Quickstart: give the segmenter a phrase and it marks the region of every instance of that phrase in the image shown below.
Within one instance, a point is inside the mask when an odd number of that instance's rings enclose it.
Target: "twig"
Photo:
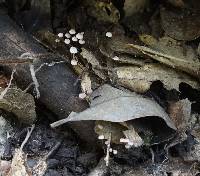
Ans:
[[[38,81],[36,77],[36,74],[34,69],[34,65],[30,64],[29,66],[32,78],[33,82],[35,86],[36,94],[36,98],[40,98],[39,85]]]
[[[62,119],[50,124],[51,127],[54,128],[55,128],[64,124],[68,122],[69,120],[68,116],[67,118]]]
[[[150,150],[152,157],[152,164],[156,163],[155,162],[155,156],[154,152],[152,148],[150,148]]]
[[[0,57],[0,64],[2,65],[6,65],[19,64],[23,64],[32,63],[33,61],[33,59],[25,58],[24,59],[20,58],[12,58],[8,57],[4,58]]]
[[[55,146],[53,146],[53,147],[50,151],[45,158],[47,159],[51,157],[53,157],[51,156],[55,154],[54,153],[58,150],[61,145],[63,141],[63,139],[61,139],[61,140],[57,142]]]
[[[33,175],[43,176],[47,169],[47,159],[51,157],[54,153],[60,146],[62,142],[62,140],[58,142],[51,150],[47,155],[42,158],[41,159],[37,164],[38,165],[34,166],[33,171]]]
[[[65,63],[65,61],[61,61],[55,62],[54,61],[50,63],[44,63],[39,66],[35,71],[34,69],[35,74],[36,74],[45,66],[51,67],[52,66],[57,65],[55,64]],[[34,83],[35,82],[30,83],[26,89],[23,91],[26,92],[31,88],[32,85],[33,87]]]
[[[10,80],[8,86],[1,92],[0,96],[0,100],[4,98],[5,95],[9,89],[12,83],[12,82],[14,75],[15,71],[16,73],[16,67],[12,72]]]
[[[22,150],[24,146],[27,142],[31,135],[35,127],[35,125],[33,124],[30,129],[31,130],[28,129],[26,137],[21,145],[20,149],[22,152]]]
[[[109,137],[107,143],[108,141],[107,145],[106,156],[104,160],[106,161],[106,166],[109,166],[110,152],[111,136],[111,133],[109,133]]]

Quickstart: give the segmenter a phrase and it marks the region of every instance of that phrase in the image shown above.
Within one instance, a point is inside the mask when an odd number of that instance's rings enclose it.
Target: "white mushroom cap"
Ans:
[[[81,39],[83,39],[83,34],[79,33],[77,35],[76,33],[76,37],[80,40]]]
[[[76,33],[75,29],[70,29],[69,32],[72,36],[73,35]]]
[[[117,150],[113,150],[113,154],[115,155],[119,152]]]
[[[57,43],[61,41],[59,39],[55,39],[56,44]]]
[[[85,99],[87,95],[84,93],[80,93],[79,96],[80,99]]]
[[[116,61],[120,60],[119,59],[119,57],[118,56],[114,56],[112,59]]]
[[[85,40],[81,40],[83,39],[79,40],[79,44],[83,45],[84,43],[85,45]]]
[[[105,139],[104,135],[100,135],[99,134],[98,139],[102,140]]]
[[[58,33],[58,37],[61,38],[64,36],[63,33]]]
[[[70,44],[70,40],[69,39],[65,39],[64,42],[66,44]]]
[[[76,42],[77,41],[78,41],[77,37],[73,36],[75,37],[72,37],[72,41]]]
[[[71,48],[70,46],[70,52],[71,54],[75,54],[79,52],[78,51],[77,48],[72,46]]]
[[[110,32],[106,32],[106,37],[111,38],[112,37],[112,33]]]
[[[78,61],[74,59],[71,60],[71,65],[75,65],[74,66],[78,64]]]
[[[120,141],[122,143],[128,143],[129,141],[129,139],[127,138],[121,138]]]
[[[70,38],[72,36],[68,33],[66,33],[65,36],[66,38]]]
[[[127,149],[131,148],[132,147],[128,144],[126,144],[125,147]]]

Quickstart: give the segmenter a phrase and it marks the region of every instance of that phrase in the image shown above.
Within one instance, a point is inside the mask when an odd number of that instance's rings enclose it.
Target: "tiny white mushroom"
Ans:
[[[104,127],[103,126],[98,124],[97,126],[99,129],[103,129]]]
[[[109,145],[109,141],[105,141],[105,145]]]
[[[113,150],[113,154],[115,155],[119,152],[117,150]]]
[[[128,144],[126,144],[125,147],[127,149],[131,148],[132,147]]]
[[[66,33],[65,36],[66,38],[70,38],[72,36],[68,33]]]
[[[74,59],[71,60],[71,65],[75,65],[74,66],[78,64],[78,61]]]
[[[99,134],[98,139],[101,140],[105,139],[104,135],[100,135]]]
[[[80,93],[79,96],[80,99],[85,99],[87,95],[84,93]]]
[[[72,36],[73,35],[76,33],[75,29],[70,29],[69,32]]]
[[[63,33],[58,33],[58,37],[61,38],[64,36]]]
[[[70,40],[69,39],[65,39],[64,42],[66,44],[70,44]]]
[[[75,37],[72,37],[72,41],[76,41],[74,42],[78,41],[77,37],[73,36]]]
[[[79,44],[83,45],[84,43],[85,45],[85,41],[81,39],[80,41],[79,39]]]
[[[109,150],[109,152],[112,152],[113,151],[111,147]]]
[[[133,142],[129,140],[128,145],[133,146],[135,144]]]
[[[121,138],[120,141],[122,143],[129,143],[129,139],[125,138]]]
[[[120,60],[119,59],[119,57],[118,56],[114,56],[112,59],[116,61]]]
[[[79,52],[78,51],[77,48],[72,46],[71,48],[70,46],[70,52],[71,54],[75,54]]]
[[[112,33],[110,32],[106,32],[106,37],[111,38],[112,37]]]
[[[80,40],[81,39],[83,39],[83,34],[79,33],[77,35],[76,33],[76,37]]]
[[[56,44],[57,43],[61,41],[59,39],[55,39]]]

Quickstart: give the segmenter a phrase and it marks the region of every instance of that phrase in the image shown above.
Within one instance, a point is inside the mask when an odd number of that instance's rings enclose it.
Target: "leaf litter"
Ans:
[[[193,149],[186,152],[182,152],[184,161],[198,161],[199,152],[198,119],[198,114],[194,117],[194,104],[188,99],[182,99],[181,96],[180,84],[185,83],[190,86],[195,90],[199,89],[200,68],[198,39],[200,35],[198,5],[195,1],[169,0],[151,6],[153,2],[146,0],[139,1],[135,0],[125,0],[122,7],[119,1],[94,1],[84,0],[81,4],[81,8],[83,8],[92,22],[91,29],[88,29],[90,35],[95,34],[95,42],[91,43],[87,41],[84,47],[75,46],[82,51],[76,58],[77,65],[72,68],[79,74],[81,90],[85,97],[79,95],[79,98],[85,99],[89,103],[89,107],[81,112],[72,112],[67,118],[51,124],[52,128],[67,122],[73,123],[89,121],[95,121],[92,127],[101,140],[105,140],[107,146],[106,155],[106,167],[110,162],[110,155],[115,145],[124,144],[130,153],[139,149],[146,145],[151,152],[153,162],[157,155],[154,147],[155,143],[162,147],[163,140],[167,150],[176,147],[181,150],[178,146],[182,145],[191,140],[190,133],[192,133],[194,138],[197,143],[193,144]],[[178,97],[162,98],[163,89],[157,93],[156,101],[152,98],[147,97],[141,94],[149,93],[151,86],[156,81],[163,83],[165,91],[176,91]],[[163,165],[167,165],[163,160],[161,166],[155,165],[156,169],[153,170],[153,175],[164,175],[168,174],[177,175],[185,174],[190,176],[190,170],[186,171],[182,168],[165,169]],[[7,103],[5,109],[11,108],[10,112],[14,113],[18,118],[25,122],[23,115],[17,112],[16,107],[12,108],[12,103]],[[68,18],[71,20],[68,25],[74,24],[78,29],[84,28],[85,24],[81,26],[84,17],[79,20],[76,26],[73,16]],[[36,117],[34,110],[36,104],[30,103],[33,107],[29,115],[31,120],[25,123],[31,124],[35,121]],[[46,163],[43,159],[35,170],[40,169],[42,173]],[[6,99],[12,89],[8,88],[3,97],[2,101]],[[147,24],[148,20],[152,20],[152,15],[156,16],[154,24]],[[93,30],[96,22],[101,24],[97,32]],[[154,29],[149,29],[159,25],[159,32],[155,35]],[[95,77],[102,81],[96,83]],[[165,102],[163,107],[163,102],[156,102],[160,99]],[[26,108],[22,106],[22,111],[25,112]],[[114,30],[120,26],[124,28]],[[104,34],[99,37],[96,36],[102,33]],[[81,69],[76,68],[81,64]],[[35,77],[34,83],[38,83]],[[83,130],[80,125],[79,131]],[[116,23],[118,26],[112,28]],[[71,29],[76,29],[73,25]],[[92,50],[96,47],[96,52]],[[164,157],[169,157],[167,153]],[[23,157],[19,163],[23,162]],[[110,83],[112,86],[104,83]],[[172,164],[176,162],[171,160]]]

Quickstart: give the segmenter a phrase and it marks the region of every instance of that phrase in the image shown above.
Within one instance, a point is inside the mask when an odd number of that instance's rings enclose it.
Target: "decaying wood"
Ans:
[[[0,63],[10,63],[16,60],[16,70],[15,77],[19,86],[24,89],[33,82],[32,81],[29,65],[29,60],[20,58],[21,54],[28,53],[35,58],[30,60],[34,66],[35,70],[45,63],[49,63],[61,61],[66,61],[62,59],[64,58],[58,55],[50,53],[42,46],[39,43],[24,32],[4,13],[0,10],[0,50],[0,56],[1,60]],[[40,97],[39,100],[43,104],[54,113],[58,116],[59,119],[66,118],[71,111],[78,112],[84,110],[87,106],[86,101],[79,99],[78,96],[80,92],[80,84],[76,83],[78,77],[76,75],[70,68],[67,62],[62,62],[59,64],[57,64],[51,67],[45,66],[37,72],[36,77],[39,84]],[[13,64],[6,67],[9,71],[13,70]],[[88,134],[87,130],[85,130],[90,128],[85,127],[84,133]],[[89,137],[88,140],[93,139]],[[75,126],[72,128],[76,128],[76,124]],[[28,64],[25,63],[28,61]]]

